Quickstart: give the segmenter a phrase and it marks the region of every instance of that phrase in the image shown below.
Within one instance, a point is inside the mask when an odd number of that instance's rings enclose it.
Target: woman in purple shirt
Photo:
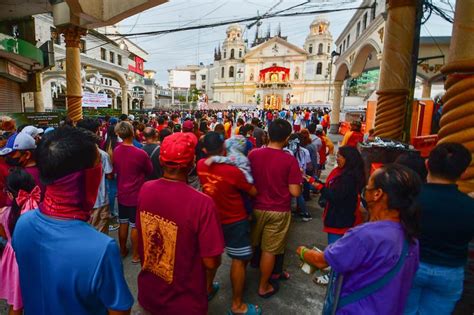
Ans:
[[[378,314],[391,315],[402,314],[411,285],[419,263],[419,255],[418,242],[415,236],[418,231],[418,208],[415,201],[420,190],[421,182],[417,174],[405,167],[392,164],[383,167],[373,173],[363,193],[369,212],[370,218],[369,222],[351,229],[340,239],[327,247],[323,254],[303,247],[298,247],[297,252],[304,261],[321,269],[330,266],[335,274],[343,279],[335,314],[356,314],[373,315]]]

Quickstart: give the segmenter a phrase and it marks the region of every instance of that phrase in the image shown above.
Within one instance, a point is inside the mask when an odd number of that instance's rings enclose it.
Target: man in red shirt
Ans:
[[[208,308],[208,294],[206,272],[214,274],[220,264],[220,258],[224,248],[222,229],[218,218],[216,206],[210,197],[194,189],[187,184],[188,173],[194,167],[196,138],[192,133],[175,133],[165,138],[160,148],[160,160],[164,173],[162,178],[146,182],[141,189],[138,200],[137,228],[139,233],[139,249],[142,267],[138,277],[138,299],[140,306],[150,313],[168,315],[181,314],[206,315]]]
[[[119,213],[119,241],[122,257],[127,256],[128,252],[126,245],[128,236],[129,224],[132,229],[130,235],[132,246],[132,263],[137,263],[141,260],[138,255],[138,235],[135,227],[136,211],[139,190],[145,181],[145,178],[151,174],[153,170],[153,166],[150,159],[145,151],[137,148],[133,145],[134,134],[132,125],[128,121],[124,121],[117,124],[115,131],[118,136],[123,140],[122,144],[115,148],[113,154],[113,168],[117,176],[117,193]]]
[[[217,207],[223,231],[227,254],[232,260],[230,273],[233,291],[231,311],[233,313],[244,314],[248,313],[255,314],[260,314],[261,310],[255,305],[243,303],[243,293],[245,284],[246,266],[252,255],[252,249],[250,239],[250,227],[247,214],[242,197],[242,193],[246,193],[252,196],[257,194],[256,188],[247,181],[242,171],[235,166],[227,164],[219,164],[215,163],[209,166],[205,164],[205,159],[201,159],[198,163],[197,168],[198,174],[204,193],[210,196],[214,201]],[[220,156],[224,155],[224,142],[219,133],[215,132],[208,132],[203,140],[203,150],[209,156]],[[208,279],[208,283],[212,283],[212,279]]]
[[[252,173],[258,193],[254,203],[254,225],[251,232],[252,246],[260,246],[262,251],[260,266],[261,274],[258,292],[260,296],[266,298],[271,296],[278,291],[278,283],[270,280],[275,264],[275,256],[283,254],[285,250],[287,237],[291,220],[291,198],[299,196],[301,192],[302,174],[297,161],[292,155],[282,150],[287,144],[292,128],[288,121],[281,119],[275,119],[269,127],[269,134],[270,142],[266,148],[262,148],[251,151],[248,157],[250,161]]]

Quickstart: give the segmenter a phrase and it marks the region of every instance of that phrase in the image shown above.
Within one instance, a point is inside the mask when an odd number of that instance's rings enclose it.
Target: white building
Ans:
[[[148,55],[146,51],[127,39],[118,39],[117,37],[103,35],[117,33],[116,27],[106,27],[95,30],[89,30],[86,36],[81,40],[81,55],[83,92],[104,93],[108,94],[108,108],[122,109],[121,95],[126,91],[128,95],[128,107],[131,109],[152,108],[156,105],[153,98],[146,98],[147,90],[144,79],[144,63]],[[49,14],[33,15],[37,42],[42,43],[52,40],[54,48],[54,58],[55,62],[53,67],[42,73],[42,90],[44,106],[46,110],[66,108],[66,49],[63,35],[59,33],[53,24],[53,17]],[[23,100],[25,108],[33,109],[33,93],[24,93]]]
[[[299,105],[326,104],[329,100],[331,57],[333,41],[329,28],[329,22],[322,18],[316,18],[309,27],[309,33],[302,48],[287,41],[286,37],[282,36],[280,30],[273,36],[268,32],[265,37],[260,37],[258,29],[253,44],[249,48],[242,37],[242,29],[240,25],[236,24],[229,26],[226,31],[226,37],[221,47],[215,50],[214,64],[196,70],[196,87],[206,92],[210,102],[216,102],[230,104],[256,104],[262,107],[279,109],[279,108]]]

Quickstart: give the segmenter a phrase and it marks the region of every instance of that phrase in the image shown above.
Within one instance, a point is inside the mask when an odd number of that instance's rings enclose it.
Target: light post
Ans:
[[[331,87],[332,73],[332,71],[333,61],[334,57],[342,55],[334,50],[333,50],[331,54],[330,65],[330,66],[328,70],[329,76],[328,93],[328,104],[330,100]]]

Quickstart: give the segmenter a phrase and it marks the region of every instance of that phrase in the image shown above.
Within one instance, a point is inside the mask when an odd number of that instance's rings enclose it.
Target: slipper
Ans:
[[[120,253],[122,258],[124,258],[128,256],[129,252],[128,248],[124,251],[126,252],[122,252],[122,250]]]
[[[313,282],[318,285],[323,286],[327,286],[329,282],[329,275],[324,275],[317,277],[313,278]]]
[[[227,315],[241,315],[239,314],[246,315],[259,315],[263,312],[262,311],[257,305],[251,304],[246,304],[247,306],[247,312],[243,313],[235,313],[230,310],[228,311]]]
[[[273,290],[264,294],[257,293],[262,298],[267,299],[271,297],[276,294],[279,290],[279,286],[278,282],[271,279],[270,278],[269,282],[273,288]]]
[[[281,272],[283,273],[277,274],[272,274],[271,279],[274,280],[280,280],[285,281],[290,279],[290,274],[286,271]]]
[[[212,290],[211,293],[208,293],[208,302],[212,300],[215,296],[219,290],[220,288],[220,286],[218,282],[213,282],[212,286]]]

